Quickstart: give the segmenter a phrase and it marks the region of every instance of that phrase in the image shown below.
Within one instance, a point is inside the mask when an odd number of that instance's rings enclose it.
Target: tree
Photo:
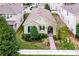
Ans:
[[[29,7],[33,5],[33,3],[25,3],[22,5]]]
[[[66,27],[61,27],[58,31],[58,38],[59,40],[63,40],[68,38],[69,31],[67,27],[65,26]]]
[[[47,3],[45,6],[45,9],[49,10],[50,11],[51,11],[50,7]]]
[[[37,28],[34,26],[31,28],[30,35],[32,39],[37,39],[39,34],[38,33]]]
[[[79,22],[76,26],[76,35],[79,39]]]
[[[19,45],[17,39],[16,41],[15,30],[14,32],[13,28],[10,27],[5,20],[7,20],[5,18],[0,16],[0,55],[3,56],[13,56],[18,55],[17,51],[19,50]]]
[[[24,20],[26,20],[29,14],[30,13],[25,13],[24,16]]]

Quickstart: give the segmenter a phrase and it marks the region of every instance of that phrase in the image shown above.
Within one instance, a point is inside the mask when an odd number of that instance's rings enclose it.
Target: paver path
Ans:
[[[52,33],[49,33],[48,36],[49,36],[48,39],[49,37],[50,49],[51,49],[55,50],[56,48],[54,40]]]

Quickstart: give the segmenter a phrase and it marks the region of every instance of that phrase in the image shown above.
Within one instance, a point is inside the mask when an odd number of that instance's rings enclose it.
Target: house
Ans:
[[[79,4],[55,4],[54,7],[56,11],[59,15],[62,20],[67,26],[71,32],[75,35],[76,35],[76,24],[79,23],[79,19],[78,21],[79,17]],[[52,7],[53,9],[53,6]]]
[[[7,3],[3,4],[0,4],[0,16],[1,16],[5,17],[8,24],[13,27],[16,32],[17,30],[22,23],[23,21],[23,13],[24,13],[23,9],[24,9],[22,4],[18,3],[17,4],[13,3],[9,4],[11,3]]]
[[[39,33],[47,33],[45,34],[49,33],[53,33],[53,35],[56,35],[56,29],[57,25],[55,20],[50,11],[46,9],[42,8],[35,8],[37,9],[33,9],[30,15],[28,16],[23,25],[24,27],[24,34],[26,34],[30,32],[32,26],[36,26]]]

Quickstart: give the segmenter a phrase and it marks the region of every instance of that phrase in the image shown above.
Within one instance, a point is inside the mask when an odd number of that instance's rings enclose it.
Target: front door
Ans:
[[[53,33],[53,27],[52,26],[48,26],[48,34],[51,33]]]

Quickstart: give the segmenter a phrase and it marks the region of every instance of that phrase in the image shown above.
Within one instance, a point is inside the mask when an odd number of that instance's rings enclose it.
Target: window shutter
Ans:
[[[43,30],[45,30],[45,26],[43,26]]]
[[[32,27],[28,26],[28,32],[30,32],[31,28]]]
[[[39,26],[40,31],[41,30],[41,26]]]

